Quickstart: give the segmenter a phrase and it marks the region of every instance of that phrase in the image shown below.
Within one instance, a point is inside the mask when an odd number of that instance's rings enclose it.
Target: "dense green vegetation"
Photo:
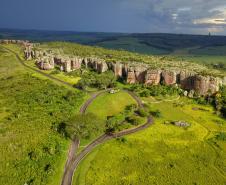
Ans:
[[[95,138],[104,132],[104,121],[99,118],[95,115],[91,113],[86,113],[88,114],[81,114],[73,116],[71,119],[65,122],[60,123],[57,127],[59,132],[63,134],[63,135],[72,139],[76,139],[75,138],[80,140],[82,139],[86,140],[90,140]]]
[[[226,86],[222,86],[218,94],[212,98],[210,102],[215,101],[213,102],[215,107],[217,111],[221,113],[222,116],[226,118]]]
[[[116,78],[112,71],[108,71],[104,73],[99,74],[93,71],[85,70],[86,71],[82,70],[84,71],[80,74],[80,78],[81,78],[75,86],[76,87],[81,88],[79,89],[88,90],[86,89],[91,88],[104,89],[111,88],[115,87],[116,83]],[[71,74],[72,73],[73,75],[73,72],[69,73]],[[76,71],[75,73],[77,73]]]
[[[139,113],[140,109],[137,110],[137,105],[135,104],[130,105],[126,106],[124,110],[117,114],[112,116],[108,116],[107,118],[106,125],[106,133],[112,133],[120,131],[126,129],[130,128],[132,126],[136,126],[145,122],[145,119],[142,119],[142,117],[146,117],[148,115],[143,115]],[[138,111],[139,115],[139,116],[136,114]]]
[[[54,185],[60,183],[66,159],[69,140],[64,139],[55,129],[54,125],[66,121],[77,112],[84,99],[84,94],[78,91],[70,91],[62,86],[54,85],[51,81],[43,79],[37,78],[38,75],[34,74],[22,67],[14,56],[1,48],[0,53],[0,134],[0,184],[8,185],[33,184]],[[18,47],[14,46],[14,50],[19,51]]]
[[[140,84],[130,85],[129,89],[142,97],[157,96],[163,96],[167,95],[171,96],[173,95],[177,95],[181,93],[181,91],[178,87],[170,86],[160,85],[152,86],[148,86]]]
[[[188,184],[201,184],[210,185],[215,184],[224,185],[226,176],[225,171],[226,162],[225,153],[226,144],[223,138],[226,130],[226,124],[225,120],[220,118],[214,114],[214,110],[209,106],[198,105],[192,100],[185,99],[169,102],[162,102],[149,105],[152,110],[161,110],[161,116],[155,119],[155,124],[144,131],[119,139],[108,142],[97,148],[90,154],[87,157],[79,166],[74,177],[74,185],[93,184],[101,185],[102,184],[140,184]],[[191,126],[187,128],[182,128],[169,124],[165,124],[166,122],[179,121],[179,120],[188,122]]]

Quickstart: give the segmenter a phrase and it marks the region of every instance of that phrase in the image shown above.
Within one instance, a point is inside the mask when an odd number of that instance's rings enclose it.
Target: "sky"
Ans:
[[[226,0],[0,0],[0,28],[13,28],[28,29],[51,30],[64,30],[77,31],[100,32],[114,32],[137,33],[177,33],[200,34],[207,34],[210,32],[217,35],[226,35]]]

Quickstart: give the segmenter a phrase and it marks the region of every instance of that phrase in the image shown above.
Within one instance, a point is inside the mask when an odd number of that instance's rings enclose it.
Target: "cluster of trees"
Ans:
[[[211,97],[211,101],[209,101],[213,103],[215,107],[217,112],[221,113],[221,114],[225,119],[226,117],[226,86],[222,86],[219,92],[220,93],[218,93],[213,97]]]
[[[173,86],[157,85],[150,86],[146,86],[142,84],[137,84],[132,86],[131,85],[130,90],[131,90],[135,92],[141,96],[142,97],[157,96],[161,95],[165,96],[166,95],[173,95],[180,94],[181,92],[181,90],[177,87]]]
[[[86,113],[88,114],[78,114],[74,116],[69,120],[64,122],[59,123],[57,126],[57,131],[65,137],[67,138],[74,139],[89,139],[97,136],[104,131],[104,122],[98,118],[98,117],[91,113]]]
[[[219,92],[213,95],[211,95],[204,97],[196,97],[195,99],[197,103],[204,105],[213,105],[215,107],[216,111],[217,114],[223,116],[225,119],[226,117],[226,86],[223,86],[221,87]]]
[[[115,87],[116,83],[116,78],[112,71],[108,71],[104,73],[99,74],[95,72],[89,71],[90,72],[85,72],[85,73],[81,75],[81,80],[76,84],[76,88],[77,87],[81,89],[85,90],[89,87],[94,88],[103,89]]]
[[[124,122],[126,121],[134,125],[139,124],[139,120],[136,119],[138,119],[134,114],[134,113],[137,109],[137,105],[133,104],[128,106],[127,106],[124,111],[123,111],[116,115],[108,117],[106,123],[106,130],[105,128],[106,133],[113,133],[113,132],[121,130],[122,127]]]

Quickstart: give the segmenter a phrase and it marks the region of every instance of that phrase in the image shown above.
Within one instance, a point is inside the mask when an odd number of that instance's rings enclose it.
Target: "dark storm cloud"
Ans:
[[[215,32],[219,34],[226,34],[226,0],[19,0],[1,0],[0,13],[0,27],[29,28],[40,29],[63,30],[94,31],[121,32],[165,32],[188,33],[202,33]]]

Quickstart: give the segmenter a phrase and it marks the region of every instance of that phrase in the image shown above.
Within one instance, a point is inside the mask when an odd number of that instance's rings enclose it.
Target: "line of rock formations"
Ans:
[[[127,63],[123,62],[107,62],[101,59],[93,57],[82,57],[76,56],[72,57],[66,56],[59,56],[50,51],[42,51],[34,50],[32,44],[25,44],[25,48],[24,53],[26,61],[27,60],[35,59],[38,67],[43,70],[49,70],[54,69],[55,66],[59,66],[61,71],[70,72],[74,70],[80,69],[83,64],[87,68],[91,68],[95,70],[99,73],[105,72],[109,70],[113,71],[116,77],[120,78],[125,79],[127,83],[131,84],[140,83],[148,85],[156,85],[160,84],[169,85],[179,85],[183,89],[190,92],[195,92],[200,95],[206,95],[210,93],[213,94],[219,91],[220,86],[223,84],[223,80],[221,78],[209,76],[205,76],[198,74],[195,72],[189,72],[185,70],[172,70],[152,69],[146,64],[130,62]]]

